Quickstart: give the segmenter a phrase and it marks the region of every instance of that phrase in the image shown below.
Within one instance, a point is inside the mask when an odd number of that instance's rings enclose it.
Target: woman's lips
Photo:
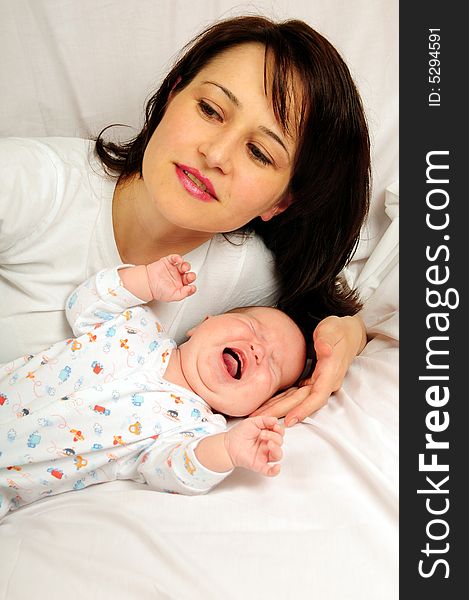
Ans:
[[[196,169],[180,164],[176,164],[176,172],[179,179],[184,188],[194,197],[205,202],[213,202],[217,201],[216,193],[210,180],[206,178]],[[198,180],[203,187],[200,187],[193,179]]]

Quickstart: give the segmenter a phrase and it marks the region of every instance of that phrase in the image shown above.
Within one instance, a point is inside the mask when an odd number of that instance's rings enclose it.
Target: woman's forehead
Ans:
[[[258,93],[270,97],[264,88],[264,65],[265,49],[263,45],[258,43],[249,43],[239,45],[223,50],[202,67],[194,78],[193,83],[200,84],[207,80],[222,84],[227,89],[242,103],[246,99],[242,96],[251,93]]]
[[[272,110],[275,120],[281,128],[283,133],[294,140],[299,126],[298,116],[302,110],[304,85],[299,74],[292,64],[286,67],[279,70],[279,62],[285,67],[284,61],[278,59],[273,49],[266,50],[266,46],[259,42],[245,42],[223,50],[211,59],[196,75],[193,82],[199,84],[208,77],[215,76],[226,83],[225,87],[236,86],[236,97],[242,96],[243,88],[252,89],[253,79],[257,80],[258,92],[265,96]]]

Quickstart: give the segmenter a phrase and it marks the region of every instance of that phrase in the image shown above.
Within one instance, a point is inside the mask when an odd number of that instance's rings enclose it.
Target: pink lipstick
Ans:
[[[186,191],[199,200],[207,202],[213,202],[218,200],[213,186],[210,180],[202,175],[197,169],[180,164],[176,164],[176,173],[181,183]]]

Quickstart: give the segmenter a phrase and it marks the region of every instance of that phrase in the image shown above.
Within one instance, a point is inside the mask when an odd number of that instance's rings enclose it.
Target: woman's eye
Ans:
[[[262,152],[257,146],[251,143],[248,146],[250,152],[254,159],[265,165],[270,164],[272,164],[272,161],[266,156]]]
[[[213,107],[203,100],[200,100],[198,103],[199,108],[203,114],[207,117],[211,119],[216,119],[214,120],[222,121],[222,117],[220,115]]]

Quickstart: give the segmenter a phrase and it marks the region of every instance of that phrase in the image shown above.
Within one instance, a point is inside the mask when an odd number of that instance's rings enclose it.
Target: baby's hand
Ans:
[[[227,431],[225,435],[225,446],[234,466],[246,468],[267,476],[276,476],[280,470],[280,461],[283,454],[282,449],[284,430],[278,422],[277,418],[269,416],[258,416],[245,419]]]
[[[147,271],[148,280],[153,299],[166,302],[175,301],[179,301],[195,293],[196,286],[192,285],[196,278],[196,274],[190,271],[190,264],[177,254],[172,254],[146,266]]]

